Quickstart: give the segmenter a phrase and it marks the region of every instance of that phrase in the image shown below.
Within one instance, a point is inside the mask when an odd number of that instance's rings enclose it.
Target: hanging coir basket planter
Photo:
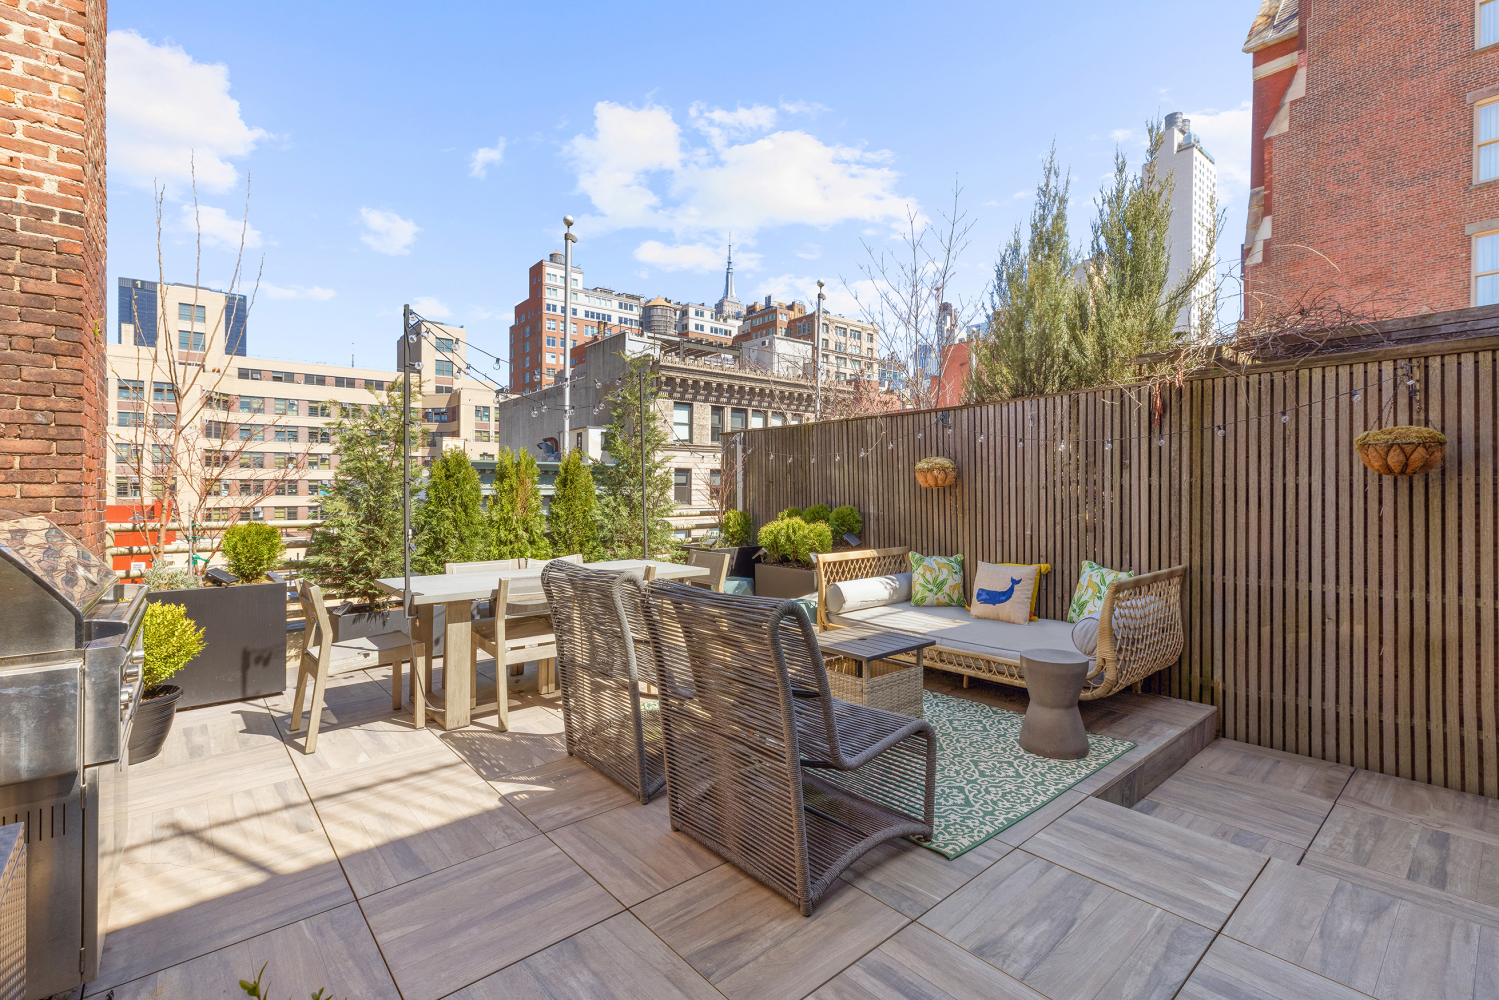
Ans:
[[[1366,431],[1354,441],[1361,461],[1371,470],[1381,475],[1402,476],[1425,474],[1441,466],[1444,460],[1446,440],[1443,434],[1430,428],[1410,426],[1397,426]]]
[[[921,486],[928,488],[945,488],[953,485],[957,478],[957,466],[952,460],[944,457],[929,457],[918,462],[915,467],[916,479]]]

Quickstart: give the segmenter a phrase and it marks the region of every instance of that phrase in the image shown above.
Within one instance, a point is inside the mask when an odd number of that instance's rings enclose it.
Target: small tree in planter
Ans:
[[[204,649],[204,629],[197,627],[182,605],[154,602],[145,609],[142,627],[145,658],[142,671],[144,698],[137,711],[130,741],[131,762],[148,760],[158,755],[170,730],[181,691],[179,687],[167,683]]]
[[[720,539],[723,547],[736,547],[749,546],[754,543],[754,534],[753,521],[745,511],[731,510],[724,515]]]
[[[616,390],[609,396],[611,419],[604,436],[604,447],[613,461],[599,468],[601,542],[607,556],[613,559],[642,558],[642,506],[649,512],[650,558],[680,558],[668,515],[677,508],[673,495],[673,474],[663,454],[667,441],[666,425],[659,407],[660,391],[652,371],[653,357],[646,353],[625,360],[625,371]],[[645,493],[642,497],[642,458],[644,458]],[[642,382],[644,407],[642,414]]]
[[[596,518],[596,491],[592,475],[581,451],[574,448],[563,459],[556,479],[548,520],[551,551],[554,556],[582,554],[585,562],[594,560],[599,552],[598,529]]]
[[[851,505],[845,505],[833,509],[827,519],[835,542],[842,539],[845,535],[850,534],[857,536],[863,531],[863,520],[857,509]]]
[[[816,581],[812,558],[814,554],[832,551],[832,530],[826,522],[809,523],[798,517],[784,517],[763,526],[757,540],[766,553],[766,559],[755,567],[755,592],[756,596],[794,598],[816,591]]]
[[[508,448],[502,449],[497,460],[493,493],[486,515],[491,546],[491,559],[529,558],[545,559],[551,557],[551,548],[546,536],[546,523],[542,508],[539,480],[539,468],[534,458],[526,451],[512,452]]]
[[[285,546],[280,533],[275,527],[262,523],[248,522],[232,526],[225,531],[221,546],[231,573],[237,577],[240,583],[253,583],[261,580],[281,562]]]
[[[420,574],[441,574],[445,563],[480,561],[488,558],[491,547],[488,528],[481,505],[481,487],[478,474],[463,449],[448,449],[433,463],[424,501],[413,518],[418,551],[413,561],[413,571]]]

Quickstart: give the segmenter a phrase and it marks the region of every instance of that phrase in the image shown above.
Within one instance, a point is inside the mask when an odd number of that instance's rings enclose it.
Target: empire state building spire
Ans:
[[[742,315],[742,307],[735,294],[732,255],[732,242],[729,242],[724,291],[724,295],[716,305],[717,312],[727,316],[737,316]]]

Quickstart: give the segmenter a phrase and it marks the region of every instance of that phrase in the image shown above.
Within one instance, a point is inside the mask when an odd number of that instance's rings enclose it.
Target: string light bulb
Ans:
[[[985,435],[982,433],[980,433],[977,438],[977,443],[982,445],[985,441]]]
[[[1356,402],[1360,400],[1360,391],[1355,389],[1352,393],[1352,400]]]
[[[1217,437],[1224,437],[1226,433],[1224,426],[1220,424],[1216,426]]]
[[[919,431],[918,431],[916,436],[917,440],[921,440],[923,437],[923,432]]]
[[[1164,434],[1158,438],[1158,446],[1164,446],[1165,440]]]
[[[1281,423],[1289,423],[1289,411],[1283,410],[1281,413]]]
[[[1110,439],[1105,441],[1104,446],[1105,451],[1112,451],[1112,440]]]

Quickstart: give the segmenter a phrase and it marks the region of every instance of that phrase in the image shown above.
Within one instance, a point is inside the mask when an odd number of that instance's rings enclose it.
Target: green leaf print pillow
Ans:
[[[1101,612],[1104,597],[1109,586],[1116,580],[1129,578],[1134,575],[1132,571],[1117,571],[1108,569],[1085,559],[1082,565],[1080,577],[1070,605],[1066,621],[1073,624],[1090,615]]]
[[[909,555],[912,575],[912,595],[911,602],[913,606],[966,606],[963,584],[962,554],[947,557],[923,556],[912,551]]]

